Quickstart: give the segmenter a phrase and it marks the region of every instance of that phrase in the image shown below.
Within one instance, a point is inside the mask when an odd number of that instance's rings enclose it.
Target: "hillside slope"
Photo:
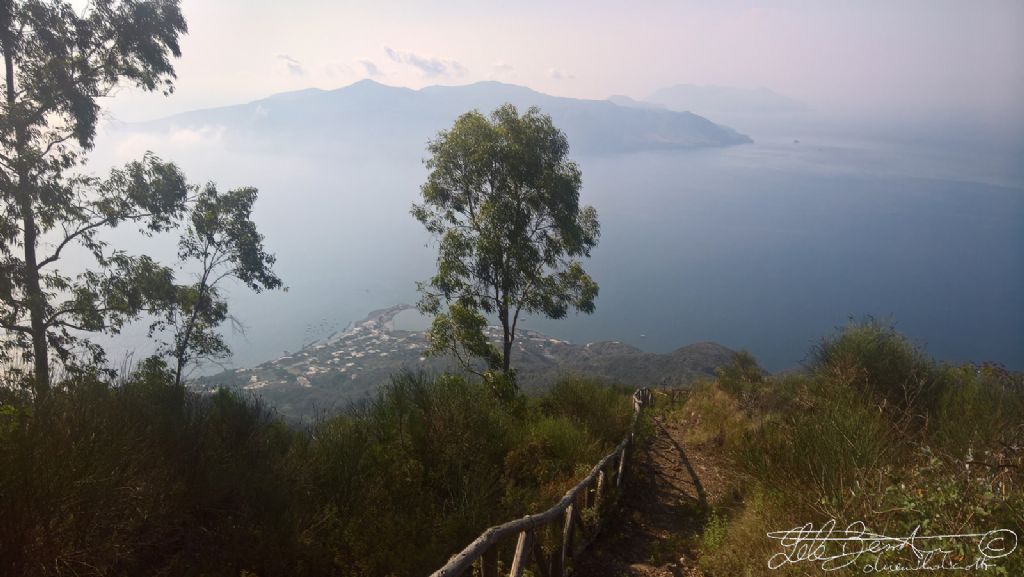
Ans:
[[[386,309],[375,311],[343,332],[308,346],[297,352],[250,368],[227,371],[200,379],[193,385],[205,388],[226,386],[257,394],[289,418],[309,418],[318,411],[332,411],[371,397],[394,374],[403,370],[435,372],[459,370],[451,359],[425,356],[426,338],[423,332],[394,329],[394,317],[411,306],[397,305]],[[568,372],[601,378],[627,386],[678,386],[688,384],[699,377],[713,375],[716,368],[730,363],[736,352],[715,343],[697,343],[664,354],[644,352],[630,345],[612,341],[578,345],[528,330],[519,330],[512,361],[519,371],[521,385],[527,393],[545,389],[561,374]],[[497,338],[500,330],[492,326],[492,337]]]

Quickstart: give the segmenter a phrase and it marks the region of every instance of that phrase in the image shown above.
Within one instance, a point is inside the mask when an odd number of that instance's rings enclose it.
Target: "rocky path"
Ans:
[[[683,441],[686,422],[677,417],[667,418],[661,414],[654,417],[655,424],[653,437],[637,456],[639,460],[620,507],[590,550],[579,561],[575,574],[582,577],[612,577],[625,576],[662,577],[703,576],[696,562],[695,552],[699,544],[708,502],[716,503],[724,489],[724,481],[713,446],[699,445],[687,446]]]

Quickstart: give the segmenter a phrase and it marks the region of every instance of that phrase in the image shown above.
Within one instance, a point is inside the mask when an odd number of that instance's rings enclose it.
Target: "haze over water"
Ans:
[[[604,234],[587,268],[602,287],[595,314],[554,321],[527,319],[527,326],[572,341],[621,340],[655,352],[707,340],[750,350],[772,371],[797,365],[816,341],[851,318],[871,315],[891,323],[943,361],[994,361],[1024,370],[1024,33],[1024,5],[1014,0],[812,3],[777,0],[754,8],[742,2],[519,3],[514,10],[484,2],[369,4],[206,2],[184,0],[191,33],[183,40],[176,94],[170,98],[126,90],[102,104],[111,113],[90,162],[98,173],[150,150],[181,165],[192,182],[216,181],[222,189],[250,185],[260,188],[255,217],[289,292],[257,295],[231,290],[232,313],[248,327],[246,335],[231,335],[235,367],[260,363],[330,334],[374,309],[418,300],[414,282],[430,278],[436,254],[421,226],[408,213],[427,174],[422,164],[427,139],[470,107],[473,98],[435,87],[432,98],[449,98],[449,108],[428,118],[405,115],[412,89],[498,81],[564,97],[603,99],[618,94],[649,101],[674,85],[739,87],[791,107],[775,116],[709,88],[708,109],[686,108],[752,137],[755,143],[722,148],[596,155],[569,139],[584,176],[583,202],[597,206]],[[291,90],[279,102],[369,79],[406,91],[384,104],[372,85],[349,103],[353,122],[317,125],[318,117],[335,109],[296,109],[272,118],[260,146],[220,124],[217,110],[197,125],[150,131],[120,126],[193,110],[244,103]],[[173,242],[161,238],[142,242],[121,230],[112,237],[173,261]],[[110,344],[112,351],[149,352],[144,327],[135,327]],[[403,121],[358,124],[360,107],[375,107]],[[290,120],[306,121],[311,138],[276,139]]]
[[[601,309],[593,319],[579,320],[580,334],[615,333],[650,350],[668,350],[695,340],[714,340],[735,348],[748,348],[772,371],[795,365],[815,341],[852,317],[871,315],[890,321],[938,358],[954,361],[998,360],[1014,367],[1024,366],[1024,241],[1022,189],[937,177],[941,164],[932,175],[896,160],[881,170],[871,152],[804,141],[799,144],[771,143],[685,154],[641,154],[583,163],[592,194],[604,217],[604,244],[594,263],[594,274],[603,279]],[[625,189],[635,192],[626,197],[615,194]]]
[[[771,371],[796,366],[814,342],[848,320],[869,315],[891,322],[940,360],[997,362],[1024,369],[1024,180],[1014,159],[941,148],[792,132],[784,136],[766,130],[751,144],[723,148],[585,156],[575,155],[584,175],[583,201],[599,209],[602,239],[587,267],[602,287],[594,316],[572,315],[562,322],[528,318],[524,326],[577,342],[620,340],[650,351],[668,351],[696,341],[715,341],[733,348],[748,348]],[[261,189],[256,218],[290,291],[257,295],[239,289],[231,294],[233,310],[248,331],[231,337],[235,367],[258,364],[338,330],[376,308],[416,301],[415,281],[430,278],[435,255],[426,233],[408,213],[426,173],[420,162],[425,153],[414,147],[388,151],[325,148],[313,156],[291,156],[286,149],[267,156],[233,149],[214,141],[164,144],[189,175],[204,175],[225,187],[251,184]],[[138,330],[115,341],[116,348],[146,350]],[[141,146],[114,136],[110,151]]]

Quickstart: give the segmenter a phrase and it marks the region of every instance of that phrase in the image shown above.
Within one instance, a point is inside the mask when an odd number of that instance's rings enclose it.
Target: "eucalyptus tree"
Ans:
[[[272,269],[276,258],[263,247],[263,237],[250,217],[258,190],[249,186],[222,193],[211,183],[201,189],[191,205],[179,243],[178,255],[184,266],[194,268],[195,282],[176,286],[173,301],[150,327],[150,335],[162,331],[170,332],[174,340],[160,351],[174,359],[174,384],[181,384],[184,372],[188,365],[199,361],[223,358],[231,354],[230,349],[216,329],[229,318],[228,304],[223,293],[223,283],[237,280],[255,292],[282,287],[282,282]]]
[[[584,270],[579,259],[589,256],[600,235],[596,209],[580,205],[581,171],[568,157],[569,145],[565,135],[555,127],[550,117],[534,107],[521,115],[513,105],[504,105],[486,116],[474,110],[459,117],[451,129],[440,133],[428,146],[430,157],[425,161],[430,173],[421,189],[422,203],[413,205],[412,213],[438,241],[437,274],[421,285],[421,310],[436,317],[430,332],[432,350],[484,358],[488,375],[499,375],[515,389],[511,355],[521,314],[539,314],[556,320],[565,317],[572,308],[588,314],[594,310],[599,287]],[[497,351],[483,335],[486,315],[496,314],[502,329],[501,349]]]
[[[188,189],[179,170],[151,155],[101,179],[75,175],[72,170],[83,162],[83,153],[93,146],[100,109],[97,101],[121,86],[132,85],[147,91],[172,92],[174,75],[171,59],[180,55],[178,38],[188,30],[177,0],[92,0],[77,11],[68,1],[0,0],[0,46],[4,67],[4,95],[0,109],[0,262],[0,326],[7,330],[6,347],[26,347],[23,357],[32,359],[35,390],[45,392],[49,386],[49,354],[52,347],[66,360],[76,339],[68,329],[91,331],[114,330],[146,307],[148,301],[165,298],[169,270],[146,258],[108,249],[99,236],[103,229],[127,222],[138,223],[145,232],[163,231],[183,211]],[[75,276],[61,273],[55,266],[70,245],[82,245],[94,257],[96,268]]]

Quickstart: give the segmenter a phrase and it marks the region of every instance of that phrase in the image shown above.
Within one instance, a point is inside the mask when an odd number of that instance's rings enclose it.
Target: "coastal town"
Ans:
[[[236,389],[265,399],[285,416],[309,420],[319,414],[332,413],[373,398],[393,374],[402,371],[437,373],[462,371],[461,367],[450,357],[428,355],[427,332],[396,328],[395,317],[415,307],[399,304],[372,312],[344,330],[309,344],[297,351],[250,368],[240,368],[197,379],[195,386],[209,389],[224,387]],[[597,377],[630,387],[640,382],[670,384],[714,374],[715,368],[728,362],[734,351],[713,343],[700,343],[662,354],[644,352],[633,346],[617,341],[604,341],[579,345],[526,329],[519,329],[513,351],[524,383],[539,390],[560,375],[570,371]],[[501,339],[501,327],[491,326],[484,331],[495,343]]]

